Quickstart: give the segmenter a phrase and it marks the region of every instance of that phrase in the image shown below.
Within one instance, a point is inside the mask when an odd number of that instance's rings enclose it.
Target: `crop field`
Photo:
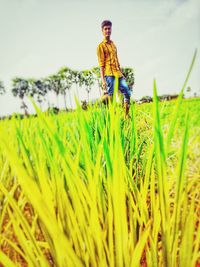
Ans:
[[[0,121],[0,266],[10,267],[17,266],[40,267],[54,266],[59,267],[138,267],[193,267],[200,266],[200,232],[199,228],[200,208],[200,98],[184,99],[180,93],[178,100],[159,102],[154,84],[154,102],[140,105],[135,103],[131,105],[131,119],[124,120],[124,110],[115,102],[107,107],[92,106],[86,112],[79,107],[72,113],[46,114],[40,111],[34,103],[38,116],[21,119],[16,117]]]

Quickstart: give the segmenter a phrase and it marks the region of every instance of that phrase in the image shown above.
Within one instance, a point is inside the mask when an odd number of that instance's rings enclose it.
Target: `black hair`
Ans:
[[[112,26],[112,22],[108,20],[104,20],[101,24],[101,26],[102,30],[104,26]]]

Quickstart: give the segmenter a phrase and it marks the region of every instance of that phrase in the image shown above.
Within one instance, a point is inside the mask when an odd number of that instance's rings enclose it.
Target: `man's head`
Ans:
[[[102,32],[104,36],[107,40],[108,37],[109,39],[112,31],[112,22],[108,20],[104,20],[101,24]]]

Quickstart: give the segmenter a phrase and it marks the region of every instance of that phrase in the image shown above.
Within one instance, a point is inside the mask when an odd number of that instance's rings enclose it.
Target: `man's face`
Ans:
[[[105,38],[110,37],[112,31],[112,27],[110,26],[104,26],[102,29],[103,34]]]

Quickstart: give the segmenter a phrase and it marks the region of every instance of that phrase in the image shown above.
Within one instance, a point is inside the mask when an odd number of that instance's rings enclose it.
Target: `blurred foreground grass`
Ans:
[[[85,112],[79,108],[73,113],[61,113],[57,115],[46,115],[37,110],[38,118],[15,119],[0,121],[0,248],[0,266],[56,266],[60,267],[75,266],[151,266],[182,267],[197,266],[199,259],[200,233],[199,228],[200,194],[200,98],[182,100],[181,106],[176,106],[178,100],[159,103],[154,90],[154,103],[140,105],[134,104],[131,108],[131,120],[124,121],[122,109],[115,105],[105,108],[94,107]]]

